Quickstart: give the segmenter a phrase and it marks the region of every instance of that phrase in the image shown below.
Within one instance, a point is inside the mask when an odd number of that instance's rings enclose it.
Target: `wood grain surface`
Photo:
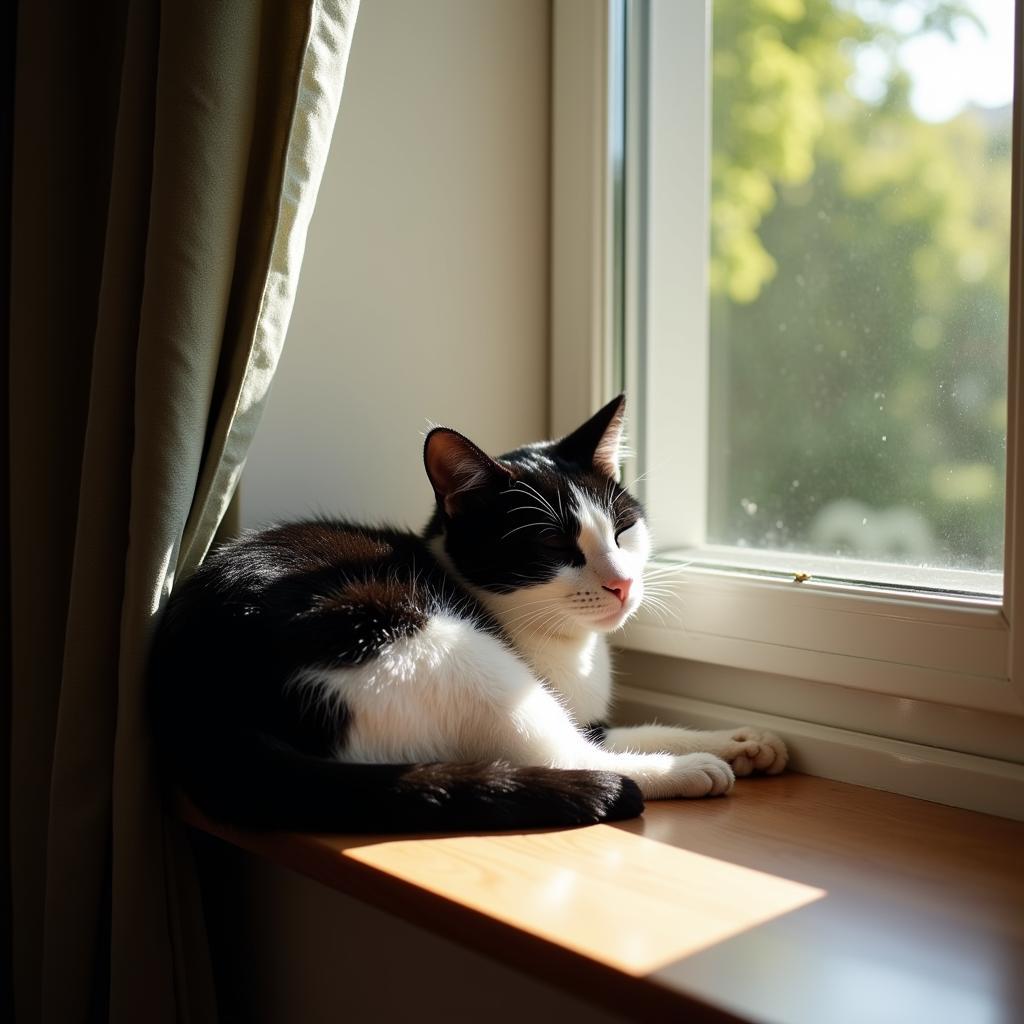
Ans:
[[[182,813],[191,824],[637,1020],[785,1022],[789,1024],[1024,1023],[1024,824],[807,776],[742,781],[728,799],[652,803],[643,818],[620,825],[557,831],[426,837],[263,835],[223,828],[184,804]]]

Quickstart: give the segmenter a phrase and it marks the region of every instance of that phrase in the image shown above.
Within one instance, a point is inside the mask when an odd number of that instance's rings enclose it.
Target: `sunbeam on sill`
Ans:
[[[333,839],[341,855],[536,936],[558,944],[629,975],[640,977],[823,898],[824,890],[669,845],[603,824],[586,829],[516,834],[467,835],[376,841]]]

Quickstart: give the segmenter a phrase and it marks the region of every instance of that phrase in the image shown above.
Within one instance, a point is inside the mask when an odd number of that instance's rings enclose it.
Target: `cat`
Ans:
[[[606,635],[623,624],[643,601],[643,573],[652,545],[641,504],[618,482],[625,400],[621,394],[562,440],[532,444],[492,459],[464,435],[440,426],[427,434],[423,459],[436,507],[423,534],[318,518],[249,533],[216,549],[172,597],[154,640],[151,664],[153,725],[166,774],[207,814],[226,823],[258,828],[350,832],[479,830],[572,825],[628,818],[642,813],[644,798],[703,797],[728,793],[736,775],[783,770],[788,754],[777,736],[750,728],[705,733],[661,725],[610,728],[611,674]]]

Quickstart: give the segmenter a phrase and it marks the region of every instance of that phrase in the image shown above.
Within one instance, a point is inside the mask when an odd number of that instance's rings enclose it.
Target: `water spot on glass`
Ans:
[[[798,479],[794,479],[791,484],[791,486],[794,490],[800,486],[800,482]]]
[[[881,438],[882,442],[886,442],[887,440],[887,435],[882,435]]]
[[[840,351],[839,356],[840,354],[840,359],[843,360],[847,359],[848,355],[847,350],[846,351],[845,349]]]
[[[757,503],[747,498],[741,498],[740,504],[744,511],[749,516],[753,516],[757,513],[758,507]]]
[[[865,518],[862,518],[861,523],[862,526],[866,526],[868,521],[867,517],[863,517]]]

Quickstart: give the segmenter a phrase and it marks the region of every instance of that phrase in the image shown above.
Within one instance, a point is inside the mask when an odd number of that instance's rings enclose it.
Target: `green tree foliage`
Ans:
[[[900,0],[859,4],[837,0],[716,0],[714,5],[711,253],[713,540],[802,550],[820,549],[820,511],[846,498],[864,505],[864,538],[892,509],[911,509],[931,538],[928,552],[896,529],[883,546],[884,557],[988,568],[1001,566],[1004,485],[1005,373],[1008,288],[1010,161],[1009,114],[968,109],[944,124],[925,123],[912,111],[908,77],[898,60],[905,39],[887,16]],[[869,100],[856,97],[849,86],[858,49],[866,47],[889,63],[883,89]],[[972,17],[963,3],[917,0],[923,16],[915,31],[953,31],[959,19]],[[869,551],[853,528],[847,537],[829,542],[830,551],[863,555]]]

